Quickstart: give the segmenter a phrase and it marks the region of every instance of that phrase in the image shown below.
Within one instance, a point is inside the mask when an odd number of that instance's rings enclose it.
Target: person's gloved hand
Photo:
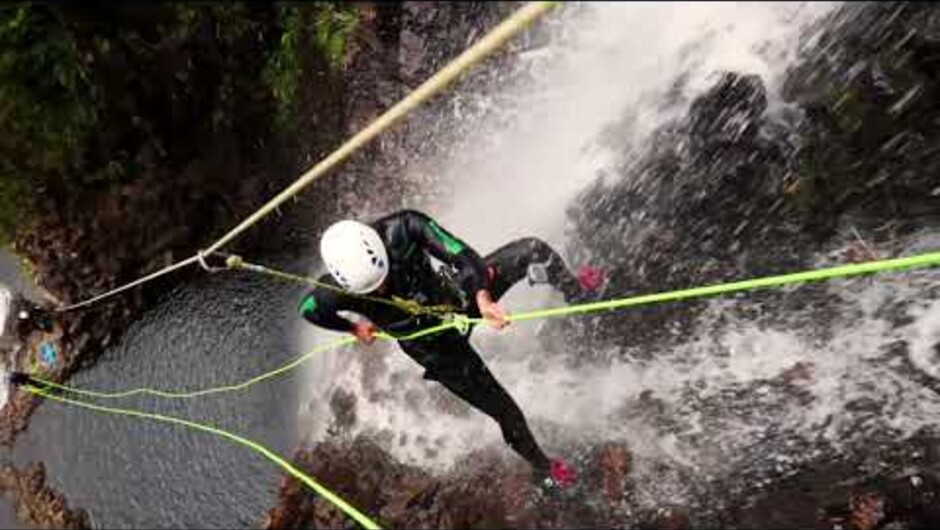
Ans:
[[[368,345],[373,343],[376,338],[376,327],[370,322],[356,322],[353,326],[352,334],[356,336],[362,344]]]
[[[480,290],[477,294],[477,304],[481,315],[494,329],[502,329],[509,325],[508,315],[505,310],[492,300],[490,293],[485,290]]]

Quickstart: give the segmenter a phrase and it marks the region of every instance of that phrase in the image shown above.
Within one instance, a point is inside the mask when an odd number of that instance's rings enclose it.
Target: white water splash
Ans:
[[[0,340],[7,339],[8,327],[8,321],[10,314],[13,309],[13,296],[9,289],[4,285],[0,283]],[[12,359],[0,359],[0,410],[4,409],[9,397],[9,387],[7,373],[9,369],[9,364],[12,364]],[[10,357],[13,356],[11,351]]]
[[[0,284],[0,336],[6,333],[8,325],[8,319],[12,310],[12,304],[13,298],[12,294],[8,288],[2,284]]]
[[[515,237],[535,235],[562,249],[565,242],[564,208],[575,193],[644,142],[653,128],[683,112],[692,97],[708,86],[715,71],[726,68],[762,75],[773,106],[780,74],[793,58],[799,29],[833,9],[833,4],[592,3],[572,8],[551,22],[551,43],[518,59],[531,69],[531,80],[489,95],[463,91],[452,97],[454,116],[437,116],[452,129],[444,145],[433,146],[434,158],[415,152],[410,171],[421,178],[436,174],[442,198],[425,208],[484,254]],[[857,359],[876,354],[892,334],[923,334],[923,357],[934,329],[918,320],[925,327],[891,331],[867,321],[837,330],[835,341],[821,344],[790,330],[756,328],[746,323],[715,328],[673,351],[654,352],[654,360],[572,370],[564,365],[565,352],[547,352],[537,333],[538,324],[520,324],[500,334],[481,328],[472,338],[488,365],[529,417],[537,435],[551,449],[569,437],[627,440],[638,457],[637,472],[654,469],[648,463],[665,461],[677,466],[720,472],[722,460],[760,437],[775,423],[800,431],[811,430],[843,407],[865,381],[891,384],[874,371],[856,377]],[[496,423],[448,398],[439,385],[422,380],[420,367],[392,345],[325,353],[309,366],[300,424],[313,440],[325,438],[330,417],[329,400],[336,388],[358,395],[356,432],[370,432],[404,461],[442,468],[467,451],[502,442]],[[779,376],[799,361],[813,362],[813,379],[806,387],[817,402],[811,411],[788,410],[780,417],[717,416],[688,402],[689,390],[703,402],[731,389]],[[516,287],[504,300],[512,311],[562,303],[559,296],[545,288]],[[681,73],[688,76],[675,105],[663,106],[663,99]],[[310,345],[332,339],[333,335],[303,327],[303,343]],[[638,414],[651,398],[661,405],[656,415]],[[922,410],[902,410],[915,418],[934,408],[929,400],[921,400]],[[715,302],[705,320],[722,311],[722,302]],[[665,417],[671,429],[656,426]],[[612,150],[612,130],[619,148]]]
[[[529,59],[532,80],[513,87],[498,87],[498,94],[475,96],[490,103],[474,107],[499,110],[461,115],[451,126],[456,129],[444,155],[428,162],[416,155],[415,166],[422,168],[431,163],[448,193],[430,210],[485,252],[515,237],[535,235],[559,246],[564,243],[564,210],[572,196],[633,149],[642,145],[654,128],[684,112],[692,97],[709,87],[718,71],[728,69],[761,75],[768,87],[769,99],[775,102],[779,77],[795,53],[799,29],[831,9],[833,4],[750,4],[696,3],[590,3],[552,20],[553,38],[537,60]],[[663,98],[680,76],[688,77],[673,105],[665,105]],[[613,149],[605,138],[610,135],[617,137]]]

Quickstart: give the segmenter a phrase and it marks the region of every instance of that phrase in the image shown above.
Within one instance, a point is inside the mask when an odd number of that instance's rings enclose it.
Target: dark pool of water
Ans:
[[[50,484],[64,493],[71,505],[88,509],[97,528],[213,528],[258,527],[265,510],[273,506],[281,470],[265,459],[244,447],[208,434],[153,421],[89,411],[55,403],[46,403],[36,412],[28,431],[18,440],[13,457],[20,465],[34,459],[46,462]],[[95,367],[77,375],[70,384],[97,389],[122,389],[145,386],[166,389],[195,389],[241,381],[283,363],[298,353],[290,338],[300,289],[243,275],[222,274],[203,278],[170,294],[129,329],[119,344],[107,351]],[[250,438],[285,456],[297,441],[294,376],[283,376],[237,393],[186,400],[135,398],[108,401],[108,405],[148,410],[211,424]]]

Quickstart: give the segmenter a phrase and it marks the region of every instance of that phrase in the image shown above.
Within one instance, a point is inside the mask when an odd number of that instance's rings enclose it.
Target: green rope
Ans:
[[[844,265],[821,269],[654,294],[642,295],[612,300],[531,311],[508,315],[509,321],[523,321],[618,309],[628,307],[710,296],[836,278],[844,278],[873,273],[940,265],[940,252],[916,256],[856,264]],[[167,391],[148,388],[141,388],[118,392],[102,392],[69,387],[33,376],[34,380],[51,388],[95,398],[122,398],[137,395],[151,395],[166,398],[191,398],[214,394],[237,391],[290,371],[302,364],[315,355],[326,350],[354,343],[357,339],[349,337],[319,346],[282,366],[240,383],[195,391]],[[451,329],[466,333],[470,327],[486,322],[481,318],[470,318],[464,315],[454,314],[441,324],[404,336],[396,336],[386,333],[377,333],[377,339],[404,341],[413,340]]]
[[[940,251],[916,256],[845,265],[781,275],[645,295],[517,313],[508,316],[509,321],[522,321],[619,309],[627,307],[706,297],[735,292],[740,292],[807,282],[850,277],[874,273],[940,265]],[[434,316],[457,321],[462,332],[467,326],[486,322],[481,318],[469,318],[458,313],[454,307],[445,305],[435,306],[423,306],[414,301],[398,299],[392,300],[349,293],[337,287],[304,277],[281,272],[261,266],[245,263],[238,258],[239,265],[250,270],[293,281],[303,282],[396,307],[406,312]]]
[[[935,266],[940,265],[940,251],[916,256],[845,265],[768,277],[752,279],[654,294],[642,295],[619,299],[525,312],[509,316],[509,320],[522,321],[618,309],[628,307],[718,295],[816,281],[838,278],[845,278],[874,273]],[[470,319],[475,323],[480,323],[482,319]]]
[[[139,395],[149,395],[163,398],[178,399],[184,399],[243,390],[256,384],[291,371],[321,352],[355,343],[358,339],[354,337],[347,337],[318,346],[281,366],[239,383],[192,391],[171,391],[149,388],[137,388],[124,391],[108,392],[82,389],[61,384],[41,378],[34,371],[30,376],[32,380],[46,387],[76,395],[100,399],[113,399],[126,398]],[[376,339],[386,341],[404,341],[413,340],[461,326],[461,321],[450,321],[403,336],[395,336],[382,332],[376,334]]]
[[[71,399],[46,392],[41,389],[27,386],[26,390],[38,396],[55,401],[99,412],[123,416],[129,416],[183,426],[195,430],[216,435],[247,447],[265,457],[308,486],[318,494],[338,508],[366,529],[371,530],[380,530],[380,526],[374,521],[312,478],[298,469],[290,463],[267,448],[251,440],[219,428],[175,417],[135,410],[107,407]]]
[[[522,321],[618,309],[627,307],[704,297],[837,278],[844,278],[888,271],[927,267],[940,265],[940,251],[916,256],[856,264],[844,265],[815,270],[640,296],[569,306],[524,312],[508,316],[511,321]],[[217,435],[243,445],[261,454],[307,485],[367,529],[380,528],[376,523],[311,478],[266,448],[250,440],[220,429],[178,418],[128,409],[112,408],[83,402],[51,394],[35,387],[26,387],[28,391],[45,398],[101,412],[150,419],[179,425]],[[239,390],[292,370],[319,352],[355,342],[355,338],[350,337],[322,345],[280,367],[238,384],[187,392],[172,392],[144,388],[121,392],[108,393],[74,388],[32,377],[39,383],[55,389],[95,398],[117,398],[140,394],[147,394],[170,398],[188,398]],[[469,318],[464,315],[452,315],[452,318],[440,324],[399,338],[386,333],[377,333],[376,338],[382,340],[413,340],[450,329],[466,332],[470,326],[485,322],[483,318]]]
[[[131,397],[137,395],[150,395],[165,398],[194,398],[213,394],[237,391],[290,371],[297,367],[316,354],[329,349],[336,348],[355,342],[357,338],[349,337],[318,346],[286,364],[240,383],[193,391],[170,391],[148,388],[138,388],[125,391],[107,392],[88,390],[63,385],[31,375],[32,379],[45,386],[54,389],[88,397],[110,399]]]

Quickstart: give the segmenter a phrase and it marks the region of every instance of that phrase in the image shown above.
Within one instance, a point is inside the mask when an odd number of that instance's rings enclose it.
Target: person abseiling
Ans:
[[[494,328],[501,329],[508,325],[507,314],[497,302],[513,285],[527,277],[534,282],[548,283],[563,293],[568,303],[595,300],[604,281],[600,269],[584,266],[577,275],[569,271],[562,259],[547,243],[535,238],[525,238],[509,243],[484,258],[427,215],[413,210],[403,210],[384,217],[370,224],[349,220],[339,221],[328,228],[320,240],[320,254],[328,271],[318,281],[335,288],[317,287],[302,299],[299,311],[308,322],[327,329],[354,334],[363,344],[372,344],[378,329],[400,337],[441,323],[442,316],[410,313],[399,306],[379,300],[410,300],[426,306],[451,305],[470,317],[482,317]],[[536,441],[520,408],[490,372],[465,335],[453,328],[427,337],[397,341],[403,351],[425,368],[424,378],[438,382],[462,399],[497,422],[508,445],[531,464],[538,480],[549,488],[571,486],[575,480],[575,473],[562,459],[549,459]],[[339,315],[339,311],[349,311],[365,317],[369,321],[354,322]],[[444,262],[446,275],[435,272],[429,257]]]

